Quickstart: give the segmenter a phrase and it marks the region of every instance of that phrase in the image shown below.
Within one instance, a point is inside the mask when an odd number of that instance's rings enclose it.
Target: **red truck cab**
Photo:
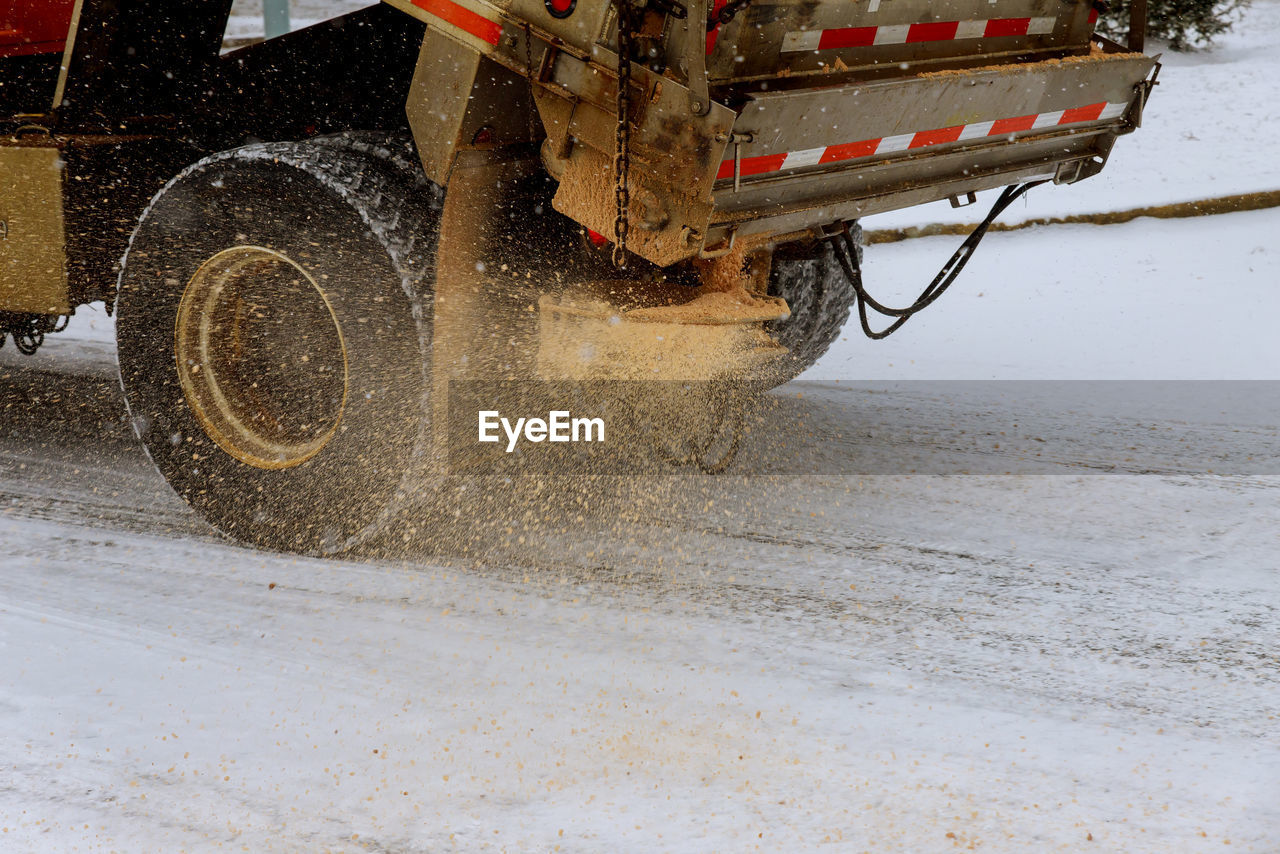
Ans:
[[[57,54],[63,52],[70,26],[75,0],[0,0],[0,58],[44,54]]]

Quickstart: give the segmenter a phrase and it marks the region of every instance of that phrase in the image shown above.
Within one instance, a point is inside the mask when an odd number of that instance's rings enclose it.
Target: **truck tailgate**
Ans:
[[[1133,128],[1139,120],[1146,80],[1157,61],[1141,54],[1095,52],[1087,56],[923,74],[898,79],[801,90],[758,92],[742,107],[715,189],[716,223],[786,216],[795,220],[796,227],[887,210],[1035,177],[1073,181],[1099,171],[1116,136]]]

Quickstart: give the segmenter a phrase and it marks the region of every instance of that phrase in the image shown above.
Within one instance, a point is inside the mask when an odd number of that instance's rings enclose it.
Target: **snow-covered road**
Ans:
[[[2,851],[798,851],[1211,851],[1277,851],[1280,841],[1280,477],[1095,476],[1096,459],[1058,459],[1059,476],[767,476],[619,479],[579,497],[552,493],[499,501],[457,496],[458,520],[423,539],[363,560],[324,561],[255,552],[225,543],[196,520],[153,472],[123,421],[107,344],[52,340],[44,357],[0,364],[0,845]],[[869,411],[895,430],[867,430],[868,399],[829,383],[779,399],[782,413],[817,436],[867,437],[881,459],[930,447],[941,417],[964,401],[937,390],[899,406],[881,394]],[[1172,280],[1185,254],[1103,253],[1116,281],[1144,290]],[[1268,242],[1273,213],[1213,219],[1214,244]],[[1064,247],[1049,230],[998,236],[1007,252],[1037,254],[1052,268]],[[1221,281],[1219,297],[1243,296],[1266,309],[1267,288],[1248,277]],[[1072,429],[1046,410],[1022,413],[1023,428],[1056,439]],[[825,363],[837,378],[859,376],[849,343]],[[915,359],[945,365],[946,349],[924,334]],[[905,248],[883,249],[882,270],[919,263]],[[1275,421],[1241,432],[1273,449]],[[1133,245],[1136,224],[1105,229],[1106,239]],[[1275,287],[1274,252],[1249,261]],[[1275,365],[1274,339],[1250,343]],[[973,431],[959,454],[982,451]]]
[[[477,561],[412,554],[358,563],[259,554],[217,541],[171,496],[119,424],[105,431],[110,387],[80,379],[49,400],[50,377],[13,371],[5,394],[41,396],[58,423],[27,441],[33,411],[9,405],[4,414],[0,580],[0,803],[6,851],[338,850],[802,850],[835,841],[834,850],[929,851],[975,843],[984,850],[1079,850],[1091,836],[1098,850],[1133,851],[1275,850],[1280,784],[1276,714],[1280,531],[1274,479],[1071,476],[680,479],[663,483],[662,498],[621,521],[605,511],[503,540],[501,525],[463,550],[484,552]]]

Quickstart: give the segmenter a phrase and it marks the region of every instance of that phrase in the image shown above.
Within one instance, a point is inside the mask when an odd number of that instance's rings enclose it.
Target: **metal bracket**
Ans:
[[[1084,168],[1086,161],[1078,159],[1060,163],[1055,171],[1053,182],[1058,185],[1069,184],[1080,180],[1085,177]]]
[[[35,123],[29,123],[19,126],[13,133],[13,138],[17,139],[25,137],[36,136],[47,138],[52,138],[52,129],[46,125]]]
[[[734,193],[740,191],[741,177],[741,145],[752,143],[754,136],[750,133],[732,133],[729,142],[734,146]]]
[[[730,231],[727,243],[717,247],[700,249],[698,253],[698,258],[706,260],[720,258],[732,252],[736,245],[737,232],[737,228],[733,227]]]
[[[696,116],[705,116],[710,110],[710,99],[706,65],[706,45],[705,24],[708,17],[707,0],[690,0],[686,17],[682,21],[685,39],[685,63],[689,89],[692,93],[689,104],[691,113]]]
[[[1156,55],[1155,64],[1148,79],[1141,82],[1135,87],[1137,91],[1137,102],[1132,123],[1132,127],[1136,129],[1141,127],[1144,112],[1151,93],[1155,86],[1159,85],[1158,78],[1163,65],[1160,61],[1161,55]]]

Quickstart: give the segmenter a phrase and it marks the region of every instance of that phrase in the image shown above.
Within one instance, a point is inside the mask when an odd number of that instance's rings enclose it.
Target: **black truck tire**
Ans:
[[[785,299],[791,310],[790,318],[769,323],[766,328],[772,337],[789,350],[772,380],[774,385],[780,385],[793,379],[816,363],[838,337],[856,301],[856,294],[827,241],[783,244],[775,250],[768,293]],[[861,259],[861,228],[855,224],[849,226]]]
[[[428,406],[432,287],[442,192],[417,170],[405,168],[404,141],[364,137],[253,145],[205,158],[168,183],[141,217],[123,261],[117,290],[117,335],[121,381],[134,427],[152,460],[176,492],[221,532],[255,546],[321,554],[344,551],[372,538],[393,520],[429,450]]]

